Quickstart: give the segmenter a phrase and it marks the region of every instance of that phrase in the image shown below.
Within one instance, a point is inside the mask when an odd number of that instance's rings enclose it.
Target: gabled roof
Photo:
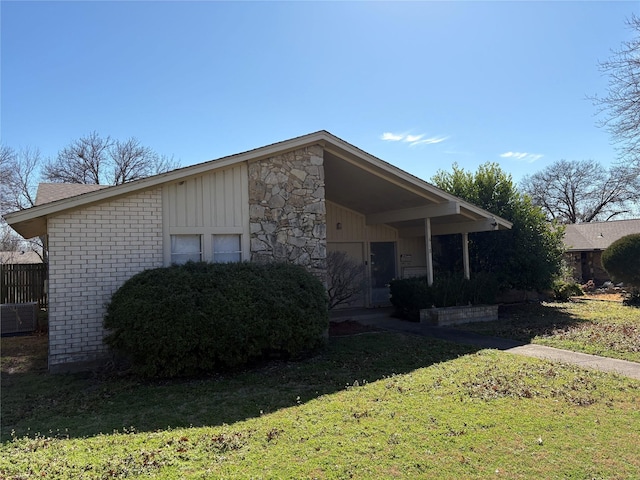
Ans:
[[[460,220],[478,225],[483,222],[491,224],[491,229],[511,229],[511,223],[452,195],[366,152],[323,130],[237,154],[182,168],[123,184],[86,192],[67,198],[62,198],[27,209],[5,215],[6,222],[26,239],[46,233],[46,218],[67,211],[106,201],[136,192],[145,190],[247,161],[253,161],[270,157],[313,145],[321,145],[325,151],[325,179],[332,173],[332,185],[327,184],[327,195],[332,188],[335,196],[342,192],[341,201],[350,202],[355,206],[368,208],[367,214],[372,222],[384,222],[384,216],[377,215],[383,208],[396,214],[401,208],[406,214],[398,227],[413,227],[410,216],[417,219],[428,209],[438,208],[442,212],[451,212],[448,216],[443,215],[440,220],[442,232],[454,227],[446,224]],[[374,190],[365,191],[362,185],[365,177],[373,181]],[[390,202],[389,193],[398,194],[398,200],[395,212]],[[357,174],[360,181],[354,182]]]
[[[38,253],[34,251],[0,251],[0,264],[33,264],[42,263],[42,259]]]
[[[603,250],[617,240],[627,235],[640,233],[640,219],[632,219],[628,220],[623,220],[604,222],[596,222],[566,225],[564,242],[570,252],[581,251],[592,251]]]
[[[41,205],[63,199],[106,188],[108,186],[95,184],[79,184],[57,183],[41,183],[38,187],[35,205]]]

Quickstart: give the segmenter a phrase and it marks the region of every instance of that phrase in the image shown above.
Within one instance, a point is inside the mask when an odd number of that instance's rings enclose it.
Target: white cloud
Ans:
[[[524,152],[514,152],[511,151],[500,154],[500,157],[505,158],[509,158],[528,163],[532,163],[538,160],[544,156],[541,154],[536,154]]]
[[[416,142],[421,139],[424,135],[425,134],[421,134],[419,135],[406,135],[405,139],[403,140],[406,142]]]
[[[445,137],[439,136],[441,137],[433,137],[417,141],[412,142],[410,146],[414,146],[424,144],[437,144],[442,142],[448,139],[450,137]]]
[[[390,132],[386,132],[382,134],[381,139],[387,141],[398,141],[402,140],[405,136],[404,134],[395,134]]]
[[[413,135],[405,133],[400,133],[384,132],[380,138],[385,141],[390,141],[408,143],[411,147],[419,145],[423,145],[434,144],[440,143],[449,138],[445,136],[439,136],[427,138],[424,138],[425,134]]]

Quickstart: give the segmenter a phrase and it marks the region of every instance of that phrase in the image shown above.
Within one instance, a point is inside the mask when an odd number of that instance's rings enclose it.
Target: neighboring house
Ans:
[[[103,317],[107,301],[126,280],[142,270],[193,260],[218,261],[285,261],[300,264],[325,281],[327,251],[344,251],[366,267],[371,287],[358,306],[369,307],[388,303],[388,282],[394,277],[424,274],[433,282],[432,236],[461,233],[465,274],[469,277],[467,236],[469,232],[509,229],[511,223],[439,189],[367,153],[323,130],[257,149],[119,185],[64,198],[6,215],[7,223],[26,238],[47,235],[49,255],[49,370],[62,371],[103,358],[108,353],[103,342]]]
[[[605,222],[596,222],[566,225],[564,243],[567,248],[567,257],[570,265],[573,269],[575,279],[583,283],[592,280],[598,287],[606,281],[610,280],[608,273],[604,270],[601,260],[602,252],[615,241],[627,235],[640,233],[640,219],[631,219]]]
[[[0,251],[0,264],[35,264],[42,263],[42,259],[41,255],[34,251],[29,251],[19,250],[17,251]]]

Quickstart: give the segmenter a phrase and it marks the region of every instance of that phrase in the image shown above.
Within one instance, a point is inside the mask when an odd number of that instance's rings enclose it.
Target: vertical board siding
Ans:
[[[247,175],[245,164],[240,164],[233,167],[192,178],[167,186],[168,192],[167,198],[168,202],[166,210],[169,216],[168,221],[168,227],[200,227],[204,228],[227,227],[243,227],[244,223],[242,208],[243,202],[247,201],[243,186],[242,177]]]
[[[396,241],[399,237],[396,229],[383,224],[377,225],[366,225],[366,220],[364,215],[331,202],[327,201],[327,242],[352,242],[375,241]],[[342,229],[336,228],[340,222]]]
[[[357,212],[347,209],[331,202],[326,201],[327,215],[327,242],[362,242],[366,240],[366,232],[365,217]],[[337,229],[337,223],[341,224],[342,229]]]
[[[45,287],[45,283],[47,276],[47,265],[42,263],[40,264],[4,264],[0,265],[0,303],[5,304],[36,302],[38,303],[39,308],[47,308],[47,301]]]

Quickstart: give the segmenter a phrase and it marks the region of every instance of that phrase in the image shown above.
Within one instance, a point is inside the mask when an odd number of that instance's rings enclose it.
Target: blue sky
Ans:
[[[155,2],[18,2],[0,1],[1,17],[1,143],[14,147],[36,146],[48,158],[73,140],[93,131],[122,140],[133,136],[160,153],[173,156],[186,166],[324,129],[366,151],[427,180],[439,169],[449,170],[454,162],[474,172],[481,163],[495,161],[517,181],[559,159],[594,159],[608,166],[616,157],[607,132],[596,126],[596,110],[586,96],[606,93],[607,80],[597,66],[632,35],[624,20],[640,10],[637,2]]]

